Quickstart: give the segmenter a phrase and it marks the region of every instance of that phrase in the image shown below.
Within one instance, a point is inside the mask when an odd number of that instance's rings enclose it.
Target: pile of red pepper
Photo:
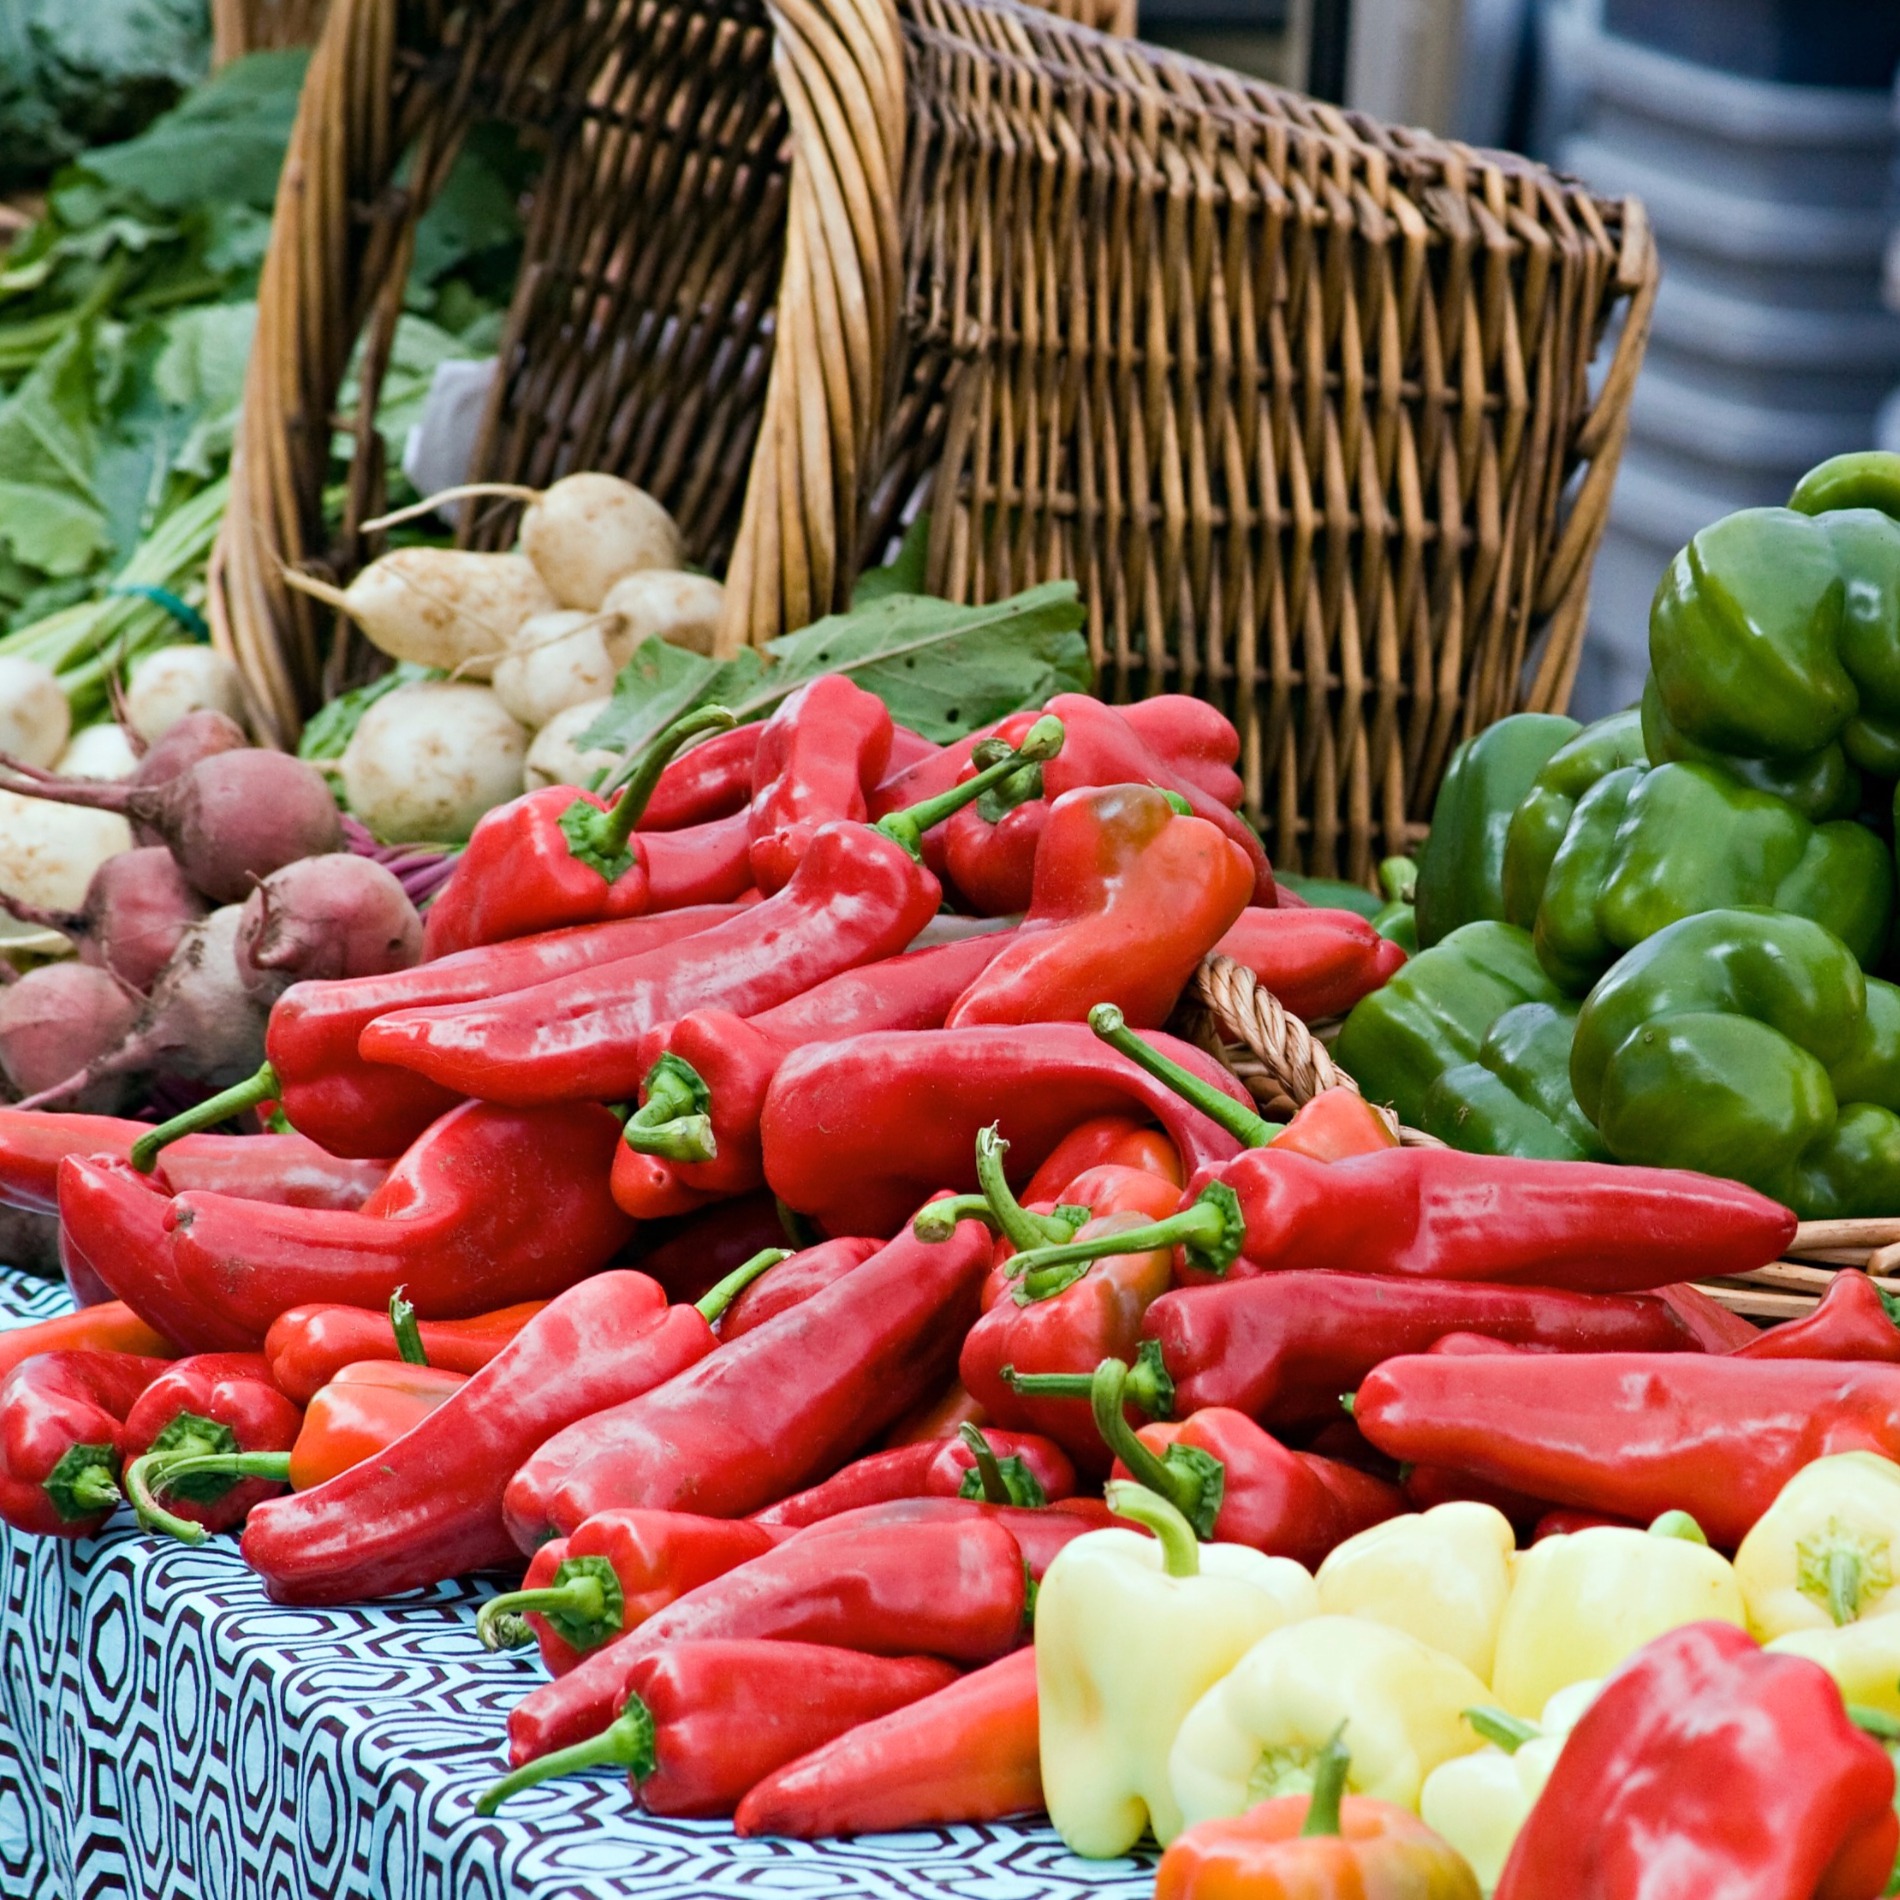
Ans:
[[[1133,1476],[1209,1537],[1310,1564],[1380,1519],[1457,1496],[1496,1501],[1522,1530],[1687,1510],[1731,1547],[1799,1465],[1848,1445],[1900,1455],[1900,1328],[1847,1284],[1811,1319],[1760,1337],[1685,1284],[1765,1265],[1790,1241],[1793,1215],[1749,1189],[1700,1175],[1400,1147],[1391,1123],[1345,1088],[1275,1125],[1213,1058],[1162,1030],[1203,957],[1235,956],[1296,1013],[1333,1014],[1385,981],[1403,955],[1354,914],[1308,909],[1280,890],[1239,806],[1235,730],[1202,702],[1170,696],[1119,709],[1073,694],[944,748],[916,738],[845,676],[827,676],[755,727],[700,713],[635,766],[617,796],[549,787],[489,813],[428,915],[429,960],[393,976],[296,985],[275,1006],[261,1074],[166,1126],[0,1110],[0,1204],[55,1211],[78,1312],[0,1341],[0,1518],[28,1532],[87,1537],[124,1497],[148,1526],[191,1539],[243,1525],[241,1551],[280,1602],[332,1605],[528,1561],[523,1584],[481,1613],[490,1647],[538,1642],[551,1676],[510,1718],[513,1767],[487,1805],[560,1768],[611,1762],[655,1813],[736,1816],[741,1831],[811,1835],[1008,1816],[1041,1804],[1031,1634],[1036,1581],[1068,1540],[1109,1523],[1103,1480]],[[252,1108],[296,1133],[212,1133]]]

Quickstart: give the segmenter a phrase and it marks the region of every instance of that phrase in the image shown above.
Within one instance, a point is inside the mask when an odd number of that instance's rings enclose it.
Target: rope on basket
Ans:
[[[1189,1038],[1230,1069],[1268,1115],[1290,1115],[1327,1088],[1343,1087],[1358,1092],[1356,1080],[1337,1066],[1328,1050],[1303,1021],[1291,1014],[1245,965],[1230,957],[1213,954],[1203,960],[1191,982],[1184,1026]],[[1397,1129],[1403,1146],[1444,1147],[1437,1138],[1399,1124],[1388,1109],[1377,1109]]]

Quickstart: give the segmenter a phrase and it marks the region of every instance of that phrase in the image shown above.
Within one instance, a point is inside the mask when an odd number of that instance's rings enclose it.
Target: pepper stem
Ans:
[[[1154,1421],[1172,1418],[1176,1387],[1166,1368],[1160,1342],[1151,1339],[1142,1341],[1134,1367],[1129,1370],[1123,1393],[1123,1404],[1132,1404]],[[1091,1399],[1094,1383],[1094,1374],[1019,1374],[1013,1365],[1005,1364],[999,1371],[1004,1383],[1020,1396]]]
[[[1040,1509],[1048,1503],[1045,1489],[1024,1460],[1018,1454],[999,1460],[984,1434],[974,1423],[966,1422],[959,1427],[959,1436],[971,1451],[976,1465],[964,1476],[958,1496],[973,1497],[988,1504]]]
[[[1198,1543],[1191,1525],[1166,1498],[1130,1481],[1112,1480],[1105,1487],[1105,1498],[1111,1512],[1143,1526],[1154,1534],[1162,1549],[1166,1574],[1182,1579],[1199,1575],[1200,1567]]]
[[[533,1639],[521,1618],[527,1612],[541,1613],[574,1648],[590,1649],[618,1631],[625,1602],[616,1576],[606,1558],[584,1558],[562,1562],[552,1586],[500,1594],[483,1605],[477,1616],[477,1636],[487,1650],[521,1646]]]
[[[130,1160],[139,1173],[152,1173],[160,1150],[179,1138],[214,1128],[223,1122],[278,1095],[280,1085],[272,1064],[266,1062],[250,1077],[171,1118],[140,1136],[131,1148]]]
[[[717,1145],[710,1118],[711,1095],[707,1083],[688,1062],[669,1051],[656,1060],[643,1079],[646,1101],[627,1119],[622,1138],[631,1149],[678,1163],[710,1161],[716,1157]]]
[[[1170,1445],[1164,1455],[1158,1457],[1128,1425],[1123,1408],[1129,1368],[1120,1359],[1108,1358],[1099,1363],[1091,1379],[1090,1402],[1094,1423],[1105,1444],[1140,1486],[1166,1499],[1203,1539],[1210,1535],[1224,1485],[1224,1469],[1217,1459],[1188,1447]]]
[[[668,763],[685,743],[702,732],[728,729],[738,722],[730,709],[715,705],[695,709],[665,728],[638,754],[626,782],[611,806],[604,809],[578,794],[562,813],[559,823],[573,856],[613,884],[632,867],[631,837]]]
[[[980,797],[995,785],[1026,765],[1039,765],[1059,755],[1066,731],[1060,718],[1045,714],[1030,727],[1022,742],[1013,752],[978,771],[973,777],[940,794],[884,816],[873,828],[898,842],[915,857],[920,857],[922,834]]]
[[[428,1366],[427,1353],[421,1337],[414,1307],[403,1296],[405,1289],[399,1286],[391,1296],[388,1309],[400,1362],[421,1366]]]
[[[947,1243],[962,1220],[982,1220],[994,1232],[999,1230],[998,1219],[987,1198],[980,1194],[960,1194],[928,1203],[912,1220],[912,1233],[918,1240],[932,1244]]]
[[[504,1801],[542,1781],[583,1769],[606,1767],[627,1770],[635,1780],[647,1778],[656,1766],[656,1734],[654,1718],[638,1694],[630,1695],[620,1716],[600,1734],[531,1762],[493,1783],[474,1804],[477,1815],[492,1816]]]
[[[1071,1240],[1076,1229],[1063,1219],[1035,1215],[1021,1205],[1010,1188],[1002,1166],[1010,1145],[1000,1134],[999,1124],[993,1123],[978,1132],[975,1141],[976,1170],[980,1189],[1002,1233],[1020,1253],[1044,1246]]]
[[[1837,1547],[1828,1552],[1825,1571],[1828,1609],[1833,1622],[1840,1627],[1857,1620],[1862,1590],[1862,1565],[1859,1556],[1849,1548]]]
[[[1124,1013],[1113,1003],[1098,1003],[1089,1011],[1088,1024],[1097,1037],[1158,1080],[1248,1147],[1263,1147],[1284,1131],[1285,1124],[1267,1121],[1156,1050],[1126,1027]]]
[[[1315,1766],[1313,1787],[1300,1837],[1337,1836],[1342,1832],[1341,1808],[1350,1762],[1350,1755],[1342,1740],[1346,1724],[1342,1720],[1320,1752]]]
[[[1656,1518],[1648,1527],[1649,1535],[1668,1537],[1704,1546],[1708,1546],[1708,1538],[1699,1523],[1690,1513],[1678,1509],[1665,1512]]]
[[[789,1257],[789,1249],[767,1247],[715,1284],[696,1304],[696,1308],[709,1325],[717,1323],[740,1294],[754,1281],[767,1271]]]
[[[290,1452],[226,1452],[206,1456],[148,1453],[132,1462],[125,1475],[125,1491],[143,1528],[169,1535],[192,1547],[203,1543],[208,1535],[202,1526],[175,1515],[158,1502],[158,1494],[175,1486],[180,1480],[211,1475],[233,1480],[257,1479],[280,1483],[289,1482]]]
[[[1542,1732],[1536,1725],[1498,1708],[1479,1706],[1461,1710],[1462,1719],[1483,1739],[1497,1746],[1508,1755],[1513,1754],[1526,1743],[1538,1739]]]
[[[1900,1741],[1900,1719],[1884,1711],[1863,1704],[1848,1702],[1845,1706],[1849,1720],[1857,1728],[1882,1742]]]
[[[1025,1276],[1072,1263],[1179,1246],[1185,1248],[1191,1265],[1216,1275],[1223,1274],[1238,1255],[1245,1239],[1245,1217],[1236,1192],[1218,1180],[1206,1186],[1191,1204],[1161,1221],[1033,1249],[1017,1256],[1013,1268]]]

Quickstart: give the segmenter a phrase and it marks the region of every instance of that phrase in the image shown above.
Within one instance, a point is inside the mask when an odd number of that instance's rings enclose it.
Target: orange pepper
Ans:
[[[1390,1123],[1354,1089],[1341,1086],[1324,1090],[1307,1101],[1269,1145],[1324,1161],[1334,1161],[1400,1145]]]
[[[294,1490],[308,1490],[379,1453],[458,1391],[469,1375],[443,1368],[391,1360],[372,1360],[345,1366],[310,1400],[302,1429],[289,1454],[289,1480]]]

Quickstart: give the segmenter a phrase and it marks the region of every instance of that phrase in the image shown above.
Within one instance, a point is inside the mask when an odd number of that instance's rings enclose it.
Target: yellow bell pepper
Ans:
[[[1155,1531],[1153,1538],[1115,1529],[1087,1533],[1065,1545],[1047,1569],[1037,1598],[1035,1640],[1042,1776],[1047,1812],[1064,1841],[1078,1855],[1105,1859],[1127,1853],[1149,1826],[1164,1846],[1184,1825],[1168,1781],[1169,1750],[1187,1710],[1266,1633],[1318,1611],[1313,1579],[1301,1565],[1234,1544],[1197,1545],[1192,1529],[1172,1504],[1132,1483],[1110,1483],[1106,1494],[1114,1511]]]
[[[1536,1726],[1491,1708],[1465,1712],[1476,1732],[1494,1737],[1491,1745],[1439,1765],[1426,1779],[1420,1795],[1420,1817],[1468,1861],[1487,1895],[1495,1889],[1517,1836],[1555,1766],[1564,1741],[1602,1685],[1593,1679],[1567,1686],[1551,1698]]]
[[[1438,1763],[1481,1745],[1461,1713],[1489,1699],[1485,1684],[1460,1662],[1407,1633],[1358,1617],[1322,1615],[1266,1635],[1198,1701],[1181,1724],[1169,1763],[1175,1797],[1189,1824],[1236,1814],[1277,1795],[1310,1791],[1318,1757],[1340,1729],[1352,1756],[1348,1784],[1353,1792],[1416,1811],[1420,1785]]]
[[[1801,1629],[1775,1638],[1765,1646],[1772,1652],[1798,1654],[1818,1664],[1836,1680],[1844,1700],[1900,1719],[1900,1616],[1884,1615],[1862,1622],[1835,1627]]]
[[[1763,1643],[1797,1630],[1823,1630],[1900,1610],[1900,1465],[1871,1452],[1855,1451],[1822,1458],[1799,1470],[1744,1539],[1734,1559],[1752,1633]]]
[[[1490,1504],[1452,1501],[1419,1514],[1396,1517],[1360,1533],[1336,1547],[1323,1561],[1315,1577],[1322,1614],[1364,1617],[1411,1634],[1460,1661],[1480,1679],[1490,1680],[1498,1628],[1511,1587],[1515,1537],[1509,1521]]]
[[[1493,1700],[1515,1715],[1534,1716],[1558,1690],[1580,1680],[1607,1676],[1634,1651],[1666,1631],[1691,1622],[1713,1619],[1744,1625],[1742,1592],[1730,1562],[1708,1547],[1699,1529],[1681,1512],[1671,1512],[1647,1530],[1604,1526],[1547,1538],[1517,1556],[1512,1590],[1500,1627],[1492,1681]]]

